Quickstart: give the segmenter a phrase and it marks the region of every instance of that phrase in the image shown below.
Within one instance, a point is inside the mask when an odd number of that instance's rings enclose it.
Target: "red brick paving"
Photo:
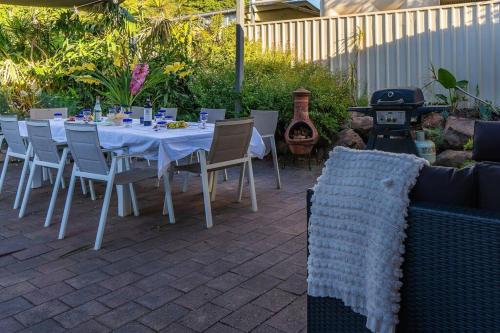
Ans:
[[[237,174],[230,172],[230,182],[219,182],[216,200],[213,204],[214,226],[210,231],[204,228],[203,204],[198,177],[191,177],[189,192],[181,194],[182,175],[175,176],[173,192],[177,223],[171,226],[161,214],[163,194],[152,180],[136,186],[142,216],[121,218],[116,215],[116,197],[112,201],[102,249],[98,251],[92,250],[104,187],[97,185],[98,201],[92,201],[78,190],[75,195],[66,238],[60,242],[57,236],[66,191],[60,191],[52,226],[43,228],[50,187],[33,190],[25,218],[19,220],[12,207],[20,169],[14,165],[10,166],[4,191],[0,196],[0,332],[135,332],[288,332],[304,332],[306,328],[306,249],[305,190],[313,184],[318,172],[289,166],[282,171],[283,190],[275,190],[272,170],[268,161],[257,161],[255,167],[259,212],[251,213],[247,190],[241,203],[236,203]]]

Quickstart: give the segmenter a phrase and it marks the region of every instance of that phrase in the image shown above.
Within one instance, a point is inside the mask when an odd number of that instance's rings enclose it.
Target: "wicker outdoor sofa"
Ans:
[[[472,158],[477,162],[474,166],[461,169],[436,167],[424,167],[410,195],[411,203],[409,210],[407,236],[405,243],[406,250],[404,256],[399,323],[396,329],[398,333],[406,332],[439,333],[481,332],[488,333],[500,332],[500,144],[500,121],[475,121]],[[365,326],[366,318],[354,312],[339,299],[308,296],[308,333],[326,332],[337,333],[369,333]],[[309,219],[313,190],[307,192],[307,211]]]
[[[428,204],[412,204],[409,209],[406,249],[404,256],[402,298],[397,332],[500,332],[500,214],[477,209],[449,208]],[[366,318],[354,312],[339,300],[333,298],[308,296],[308,332],[355,333],[371,332],[365,328]],[[310,213],[310,201],[313,191],[309,189],[307,198],[308,218]]]

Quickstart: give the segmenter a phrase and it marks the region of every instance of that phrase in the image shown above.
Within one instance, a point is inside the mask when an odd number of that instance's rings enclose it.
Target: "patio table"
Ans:
[[[132,127],[118,126],[107,126],[103,123],[98,123],[98,132],[100,143],[105,149],[114,149],[128,146],[129,154],[136,155],[141,155],[151,160],[158,160],[158,178],[166,174],[170,163],[188,156],[200,149],[209,150],[211,145],[214,131],[214,124],[207,124],[205,129],[200,129],[197,123],[189,123],[189,128],[169,129],[163,128],[158,131],[154,130],[152,126],[143,126],[135,118]],[[118,216],[126,216],[131,214],[131,203],[127,186],[118,186]],[[251,155],[261,158],[265,155],[265,145],[258,131],[254,127],[249,149]],[[66,142],[66,136],[63,120],[50,120],[50,124],[53,138],[56,142]],[[28,135],[25,121],[19,121],[20,133],[23,137]],[[123,170],[124,164],[118,166]]]

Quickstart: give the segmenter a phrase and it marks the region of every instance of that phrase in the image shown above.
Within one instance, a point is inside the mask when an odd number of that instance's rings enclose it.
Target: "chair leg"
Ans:
[[[94,184],[93,180],[90,180],[88,181],[89,185],[89,189],[91,197],[91,200],[94,201],[96,200],[96,196],[94,186]]]
[[[87,195],[87,191],[85,181],[82,176],[81,178],[80,176],[80,181],[82,190],[82,194],[85,196]]]
[[[2,168],[2,172],[0,178],[0,193],[2,192],[4,181],[5,179],[8,166],[10,157],[9,152],[7,152],[4,159],[4,163]]]
[[[50,168],[45,168],[49,179],[49,182],[52,186],[53,184],[53,178],[52,173]]]
[[[252,211],[256,212],[258,209],[257,204],[256,193],[255,188],[253,171],[251,158],[248,158],[247,165],[248,163],[248,173],[249,181],[250,193],[252,205]]]
[[[132,183],[130,183],[129,186],[129,188],[131,199],[134,215],[136,217],[140,215],[138,205],[137,199],[134,187]]]
[[[279,165],[277,155],[277,151],[274,137],[270,137],[271,146],[271,150],[273,159],[273,161],[275,172],[277,187],[279,189],[281,189],[281,181],[280,176]]]
[[[175,218],[173,205],[171,189],[169,176],[165,173],[163,177],[165,195],[163,211],[163,215],[167,215],[167,213],[169,217],[169,221],[170,225],[175,223]]]
[[[95,242],[94,249],[94,250],[98,250],[101,248],[103,236],[105,228],[110,201],[113,188],[114,179],[112,179],[108,181],[106,188],[103,204],[100,217],[98,229]]]
[[[14,207],[12,208],[16,209],[19,207],[21,199],[22,191],[24,184],[29,165],[29,157],[28,153],[27,156],[23,164],[21,175],[19,182],[15,200]]]
[[[42,182],[44,182],[48,179],[47,170],[45,167],[42,167]]]
[[[237,202],[241,202],[242,198],[243,187],[244,183],[244,178],[246,167],[246,163],[243,163],[240,170],[239,182],[238,189],[237,198]]]
[[[187,192],[189,179],[190,175],[189,171],[188,173],[187,171],[186,173],[183,184],[182,188],[182,192],[184,193]]]
[[[227,169],[224,169],[224,181],[228,181],[228,174]]]
[[[61,189],[65,189],[66,187],[65,180],[64,182],[64,177],[61,177]]]
[[[209,191],[211,194],[213,187],[214,177],[214,173],[212,172],[207,172],[208,176],[208,185]]]
[[[183,193],[187,192],[189,179],[191,173],[187,172],[186,173],[183,185],[182,190]],[[190,158],[190,164],[194,162],[193,161],[194,153],[191,153]]]
[[[58,237],[58,239],[63,239],[65,235],[71,204],[76,181],[76,166],[74,165],[71,177],[69,186],[66,200],[62,219]]]
[[[57,172],[56,179],[54,184],[51,198],[45,222],[44,227],[48,227],[50,226],[53,213],[60,185],[61,185],[62,176],[64,168],[64,160],[62,160],[62,161]]]
[[[218,171],[214,171],[213,174],[212,179],[211,196],[211,201],[215,201],[216,196],[216,192],[218,176]]]
[[[129,189],[132,206],[134,214],[134,216],[139,216],[139,211],[136,194],[132,183],[129,183]],[[124,159],[125,164],[125,168],[126,170],[130,170],[131,168],[131,158],[128,158]]]
[[[203,192],[204,204],[205,208],[206,224],[206,228],[210,228],[213,226],[211,209],[210,194],[207,169],[206,164],[206,159],[204,150],[199,152],[199,157],[201,172],[201,176]]]
[[[175,160],[175,165],[178,166],[179,166],[179,161],[177,160]],[[178,170],[174,173],[179,174],[180,172]]]
[[[20,211],[18,217],[21,218],[24,216],[30,193],[32,186],[34,176],[36,168],[36,164],[32,163],[30,170],[30,173],[28,179],[28,183],[27,183],[22,202]]]

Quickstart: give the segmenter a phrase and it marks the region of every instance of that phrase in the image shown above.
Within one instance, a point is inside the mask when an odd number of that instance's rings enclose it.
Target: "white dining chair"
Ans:
[[[215,124],[217,121],[226,119],[225,118],[226,113],[226,109],[219,109],[205,108],[201,108],[200,112],[206,112],[207,114],[207,123]],[[228,181],[228,176],[227,169],[224,169],[224,181]]]
[[[32,146],[21,136],[18,123],[17,116],[13,115],[4,115],[0,117],[0,122],[5,139],[8,145],[8,148],[4,158],[4,162],[0,178],[0,193],[2,192],[10,159],[19,159],[24,161],[20,177],[13,208],[17,209],[19,206],[23,188],[30,160],[32,150]]]
[[[128,185],[129,188],[133,211],[135,216],[140,215],[133,183],[156,177],[156,169],[150,168],[130,168],[129,160],[131,156],[127,154],[112,154],[111,166],[107,163],[103,152],[100,146],[96,124],[79,124],[65,123],[65,127],[68,146],[74,160],[74,164],[58,238],[63,239],[65,235],[67,226],[76,179],[78,176],[96,181],[102,181],[106,183],[106,188],[98,226],[94,248],[96,250],[100,249],[106,224],[110,201],[114,185]],[[164,213],[168,212],[172,212],[169,216],[170,224],[175,222],[173,213],[170,186],[168,177],[164,177],[165,194]],[[125,163],[125,171],[118,171],[118,163]]]
[[[200,112],[206,112],[207,114],[207,123],[215,124],[217,122],[215,121],[223,120],[225,119],[226,109],[219,109],[205,108],[201,108]]]
[[[199,162],[176,166],[171,165],[171,171],[178,170],[201,175],[206,221],[206,227],[209,228],[213,227],[211,208],[211,201],[215,199],[217,176],[217,172],[228,167],[240,166],[241,170],[237,198],[239,202],[241,199],[239,194],[243,185],[244,171],[244,164],[248,172],[249,185],[252,205],[252,209],[254,212],[258,209],[257,204],[251,156],[248,152],[253,129],[253,119],[249,118],[240,119],[222,120],[216,122],[211,147],[207,157],[205,150],[198,150],[197,153]]]
[[[54,114],[57,113],[61,113],[63,119],[69,118],[68,117],[68,109],[66,108],[33,108],[29,110],[30,119],[35,120],[43,120],[54,119]]]
[[[0,150],[1,150],[3,143],[5,137],[4,136],[2,131],[1,130],[1,126],[0,129]]]
[[[165,116],[169,116],[173,118],[171,119],[175,121],[177,120],[178,108],[163,108],[166,112],[165,111]]]
[[[34,156],[33,160],[31,164],[30,172],[19,214],[19,218],[22,218],[25,214],[36,170],[36,167],[44,167],[48,169],[53,169],[57,170],[56,178],[53,187],[49,205],[44,225],[46,228],[50,225],[58,193],[59,187],[65,188],[63,174],[68,155],[68,148],[61,144],[53,140],[49,120],[27,120],[26,125],[28,134],[28,138],[33,150]]]
[[[132,106],[130,109],[131,114],[131,118],[136,119],[140,119],[144,114],[144,107],[136,106]]]
[[[55,113],[60,113],[62,118],[64,119],[68,118],[68,108],[31,108],[29,111],[29,119],[34,120],[49,120],[55,118]],[[49,179],[50,183],[53,184],[53,179],[49,169],[42,167],[43,176],[43,180]]]
[[[254,126],[257,130],[261,136],[264,141],[269,139],[270,149],[272,154],[274,167],[275,171],[276,183],[278,189],[281,189],[281,184],[279,168],[276,145],[275,140],[275,134],[278,122],[279,112],[277,111],[251,110],[250,114],[254,121]]]

